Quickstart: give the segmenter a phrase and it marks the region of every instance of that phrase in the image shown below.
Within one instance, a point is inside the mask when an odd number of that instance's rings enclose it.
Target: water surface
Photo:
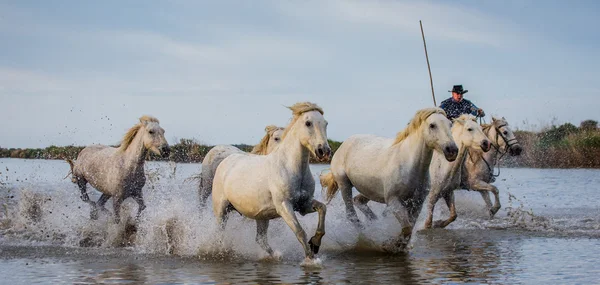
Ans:
[[[256,224],[237,215],[230,217],[223,244],[215,240],[215,222],[210,209],[199,209],[197,201],[197,181],[189,178],[200,171],[200,164],[148,163],[147,168],[148,182],[144,189],[147,206],[134,234],[128,226],[137,208],[133,201],[127,201],[122,212],[130,220],[118,225],[111,224],[110,213],[103,213],[98,221],[89,220],[89,206],[80,200],[78,188],[64,177],[68,172],[68,164],[59,161],[0,159],[0,204],[0,283],[12,284],[53,283],[233,283],[237,284],[304,283],[463,283],[525,283],[529,284],[568,283],[595,283],[600,277],[600,188],[600,170],[570,170],[502,169],[502,175],[496,183],[501,192],[502,209],[494,219],[488,220],[480,194],[461,190],[457,195],[458,219],[447,228],[415,232],[410,252],[391,254],[382,251],[380,245],[399,231],[399,226],[393,217],[382,217],[383,205],[370,203],[381,219],[368,225],[361,237],[346,219],[341,199],[337,196],[328,207],[326,226],[327,231],[316,266],[307,267],[299,266],[303,259],[301,247],[289,228],[280,220],[272,222],[269,231],[269,242],[282,258],[275,260],[267,259],[254,240]],[[317,218],[315,214],[301,217],[300,221],[309,235],[315,232]],[[436,208],[436,217],[448,215],[445,205],[440,202]],[[313,164],[312,169],[315,176],[328,166]],[[89,191],[92,200],[100,197],[91,187]],[[315,194],[320,199],[320,186]]]

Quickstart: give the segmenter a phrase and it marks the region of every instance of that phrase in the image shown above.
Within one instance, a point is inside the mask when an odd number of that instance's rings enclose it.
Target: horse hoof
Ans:
[[[312,237],[309,241],[309,245],[311,250],[314,254],[318,254],[320,246],[320,240],[318,241],[317,242],[316,237]]]
[[[433,228],[445,228],[446,225],[444,225],[444,221],[438,220],[439,221],[435,221],[433,225]]]

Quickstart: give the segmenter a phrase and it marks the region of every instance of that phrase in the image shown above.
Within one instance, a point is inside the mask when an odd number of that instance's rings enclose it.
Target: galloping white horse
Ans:
[[[366,204],[370,200],[385,204],[394,214],[402,226],[402,235],[398,241],[398,246],[404,246],[408,244],[415,223],[428,190],[428,175],[430,162],[434,151],[443,153],[447,160],[451,161],[455,160],[458,150],[450,132],[451,124],[443,110],[438,108],[427,108],[417,112],[407,128],[398,134],[395,139],[384,138],[371,135],[355,135],[344,141],[332,158],[331,171],[321,176],[321,185],[327,189],[327,201],[331,200],[339,188],[342,193],[342,197],[345,203],[347,216],[358,228],[362,228],[353,205],[352,190],[353,185],[360,193],[354,200],[358,208],[365,213],[368,219],[373,219],[377,217]]]
[[[469,157],[466,161],[461,181],[461,189],[479,191],[483,198],[489,211],[491,219],[497,213],[501,206],[497,187],[491,184],[495,181],[494,168],[499,159],[498,154],[501,157],[508,153],[513,156],[519,156],[523,150],[505,118],[492,118],[492,123],[483,125],[483,131],[491,142],[491,150],[486,153],[479,151],[475,151],[469,152]],[[489,196],[489,192],[493,193],[495,197],[495,202],[493,207]]]
[[[104,210],[104,204],[113,196],[114,215],[116,224],[120,222],[120,204],[127,198],[132,196],[138,204],[138,218],[145,207],[142,192],[146,179],[144,172],[144,162],[148,151],[167,158],[170,150],[164,135],[164,129],[160,127],[158,119],[150,116],[142,116],[139,123],[132,127],[125,135],[120,146],[116,148],[103,145],[92,145],[85,148],[79,153],[76,161],[67,160],[71,167],[72,181],[79,186],[82,200],[92,205],[91,219],[97,219],[98,208]],[[99,191],[103,193],[97,203],[90,201],[86,190],[87,182]]]
[[[431,187],[428,197],[428,215],[424,227],[427,228],[432,228],[433,213],[435,205],[441,196],[443,197],[450,211],[450,216],[446,221],[440,220],[435,222],[434,227],[445,227],[456,219],[457,216],[455,207],[454,196],[454,190],[460,188],[461,174],[465,161],[469,153],[474,152],[487,152],[490,148],[490,142],[480,126],[476,121],[475,117],[470,115],[465,114],[452,121],[454,122],[451,130],[454,141],[458,144],[459,149],[457,158],[454,162],[449,162],[438,153],[434,153],[430,167]]]
[[[233,153],[245,153],[232,145],[217,145],[210,150],[202,162],[202,170],[200,176],[199,192],[200,200],[200,205],[204,206],[208,197],[212,194],[213,180],[217,168],[223,160]],[[273,125],[269,125],[265,129],[266,134],[261,140],[259,144],[254,147],[251,152],[253,154],[265,155],[271,152],[279,145],[284,129]]]
[[[215,174],[213,185],[213,210],[222,231],[225,227],[229,211],[234,210],[247,217],[257,221],[257,231],[256,242],[270,255],[274,254],[267,241],[267,231],[270,219],[281,217],[292,230],[303,247],[307,259],[312,259],[319,249],[324,233],[326,206],[313,198],[315,183],[309,168],[309,159],[311,154],[322,160],[330,155],[331,150],[328,144],[326,130],[327,123],[323,116],[323,110],[315,104],[306,102],[295,104],[289,108],[293,111],[293,119],[284,132],[281,144],[272,152],[266,155],[255,155],[234,153],[222,161]],[[296,217],[294,210],[303,215],[317,211],[319,215],[318,225],[315,235],[307,242],[306,235]]]

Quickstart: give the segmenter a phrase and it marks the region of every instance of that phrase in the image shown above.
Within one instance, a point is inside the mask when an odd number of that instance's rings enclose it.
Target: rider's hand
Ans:
[[[483,109],[479,108],[477,111],[478,116],[481,117],[485,117],[485,111],[484,113]]]

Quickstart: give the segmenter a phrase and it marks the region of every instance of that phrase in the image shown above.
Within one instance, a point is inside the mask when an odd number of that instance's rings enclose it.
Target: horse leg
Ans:
[[[432,227],[434,209],[436,204],[439,199],[439,192],[437,189],[433,188],[429,193],[429,197],[427,207],[427,217],[424,224],[424,229],[428,229]]]
[[[491,192],[495,195],[495,200],[494,204],[490,210],[489,209],[490,218],[493,218],[500,208],[501,207],[500,202],[499,196],[499,192],[496,186],[493,185],[480,180],[479,180],[472,184],[472,188],[475,190],[480,191],[486,191]]]
[[[140,220],[139,219],[143,210],[146,208],[142,193],[141,190],[141,188],[133,198],[138,204],[138,211],[136,216],[136,220]]]
[[[344,183],[338,183],[340,190],[345,206],[347,219],[350,220],[357,229],[361,230],[364,228],[361,223],[354,207],[352,196],[352,186],[348,181],[344,181]]]
[[[216,219],[218,225],[219,225],[221,231],[222,233],[225,229],[228,218],[228,215],[232,208],[228,200],[223,199],[223,200],[218,201],[215,203],[213,203],[213,209]]]
[[[325,204],[313,199],[311,204],[309,204],[305,211],[301,212],[302,216],[308,213],[318,212],[319,217],[318,222],[317,228],[315,234],[309,241],[309,245],[313,253],[316,254],[318,253],[321,244],[321,240],[325,233],[325,224],[326,208]]]
[[[98,210],[106,210],[104,207],[105,204],[111,196],[103,193],[96,203],[95,207],[93,207],[90,217],[93,220],[97,220],[98,218]]]
[[[367,204],[370,200],[362,194],[359,194],[353,198],[353,202],[354,204],[365,215],[369,221],[377,220],[377,216],[376,215]]]
[[[81,194],[80,198],[85,202],[93,206],[95,206],[95,203],[91,201],[90,201],[89,197],[87,193],[87,182],[84,178],[80,177],[77,177],[76,179],[78,187],[79,187]]]
[[[410,220],[417,220],[412,217],[417,215],[410,215],[406,207],[398,200],[396,199],[389,202],[388,205],[396,218],[398,220],[402,228],[400,238],[395,245],[403,247],[407,246],[410,240],[412,233],[413,228],[413,224]]]
[[[116,224],[119,224],[120,222],[120,211],[121,205],[124,199],[121,195],[120,197],[115,196],[113,200],[114,214],[114,220]]]
[[[450,191],[450,192],[446,194],[445,193],[443,197],[449,210],[450,214],[448,219],[444,221],[440,220],[436,221],[434,225],[434,227],[444,228],[454,221],[457,217],[456,209],[455,208],[454,191]]]
[[[271,256],[273,256],[273,251],[269,244],[268,245],[267,232],[269,224],[269,220],[256,220],[257,228],[256,242],[260,245],[260,247],[264,250]]]
[[[492,204],[489,193],[488,191],[478,191],[482,197],[486,205],[486,209],[489,211],[491,210],[492,206]]]
[[[288,202],[283,202],[280,206],[276,208],[277,212],[291,229],[295,234],[299,242],[300,242],[304,249],[306,258],[312,259],[314,256],[313,252],[307,243],[307,239],[305,231],[302,228],[293,210],[292,205]]]

